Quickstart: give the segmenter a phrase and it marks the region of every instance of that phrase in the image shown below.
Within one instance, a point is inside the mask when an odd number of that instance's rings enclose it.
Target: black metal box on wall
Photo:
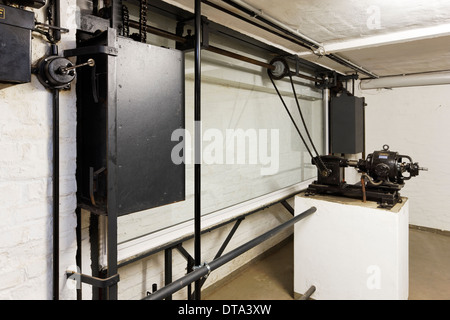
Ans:
[[[93,35],[78,31],[78,49],[64,52],[66,56],[77,55],[77,63],[82,63],[91,58],[95,60],[95,68],[80,68],[77,74],[77,109],[78,113],[77,136],[78,154],[77,173],[79,202],[92,212],[96,212],[120,216],[184,200],[185,196],[185,165],[174,163],[171,158],[173,148],[181,142],[171,140],[173,130],[184,129],[184,54],[180,51],[145,44],[121,37],[116,37],[114,28],[101,33]]]
[[[364,113],[365,99],[360,97],[352,96],[344,93],[337,97],[331,97],[329,114],[330,118],[330,152],[334,153],[355,154],[364,152],[365,140],[365,132],[364,128],[365,124],[364,117]]]
[[[4,5],[0,5],[0,82],[21,83],[31,82],[31,31],[35,25],[33,12]]]

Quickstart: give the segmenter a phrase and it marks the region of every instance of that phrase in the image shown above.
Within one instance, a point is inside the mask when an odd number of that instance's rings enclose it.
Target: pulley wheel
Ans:
[[[278,57],[273,59],[270,63],[271,65],[275,67],[275,69],[274,70],[268,69],[268,72],[271,77],[276,80],[279,80],[283,78],[288,75],[290,71],[289,66],[287,62],[284,58],[280,57]]]
[[[74,79],[76,75],[75,70],[71,70],[66,72],[60,71],[64,68],[73,66],[72,65],[71,61],[65,58],[57,56],[49,56],[42,59],[41,60],[38,65],[38,79],[45,87],[53,89],[60,89],[65,87],[69,85]]]

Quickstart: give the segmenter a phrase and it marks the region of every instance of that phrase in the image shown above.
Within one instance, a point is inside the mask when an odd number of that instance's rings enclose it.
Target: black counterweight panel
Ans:
[[[66,54],[78,56],[77,63],[85,63],[90,57],[95,60],[95,68],[80,68],[77,74],[77,106],[78,110],[77,137],[78,151],[77,162],[78,202],[92,212],[120,216],[185,200],[185,164],[175,164],[171,158],[173,147],[184,147],[184,141],[172,141],[172,133],[178,129],[184,129],[185,124],[184,101],[184,53],[176,50],[153,46],[117,36],[109,30],[99,34],[92,34],[82,31],[77,32],[78,48]]]
[[[117,164],[118,168],[117,179],[118,188],[117,199],[119,215],[176,202],[184,199],[185,193],[185,164],[176,165],[171,159],[172,149],[181,142],[171,140],[172,134],[175,130],[184,128],[184,57],[182,52],[140,43],[126,38],[118,37],[117,74]]]
[[[0,82],[25,83],[31,81],[31,32],[34,28],[34,18],[35,16],[33,12],[0,4]]]
[[[344,93],[339,97],[332,97],[330,104],[330,144],[332,153],[358,154],[364,151],[364,111],[365,99],[360,97],[350,96]]]

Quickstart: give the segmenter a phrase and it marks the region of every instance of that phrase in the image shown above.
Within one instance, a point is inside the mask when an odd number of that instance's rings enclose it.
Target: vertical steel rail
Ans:
[[[53,89],[53,187],[52,185],[53,193],[53,300],[59,300],[59,89]],[[51,46],[56,48],[56,44]],[[52,48],[52,50],[58,50]]]
[[[107,251],[107,264],[108,268],[106,277],[114,277],[118,272],[118,265],[117,260],[118,256],[117,241],[117,222],[118,218],[117,189],[117,175],[118,169],[117,156],[117,88],[116,65],[116,57],[107,55],[107,71],[108,77],[107,90],[108,94],[107,123],[108,128],[107,147],[107,168],[108,190],[107,209],[108,213],[107,218],[107,241],[106,245]],[[118,287],[116,283],[108,287],[108,300],[118,300]],[[109,46],[114,47],[117,39],[116,29],[111,29],[107,36],[108,37],[107,44]],[[117,7],[113,3],[113,9]],[[119,1],[113,1],[117,3]]]
[[[200,267],[201,261],[201,35],[201,0],[195,0],[195,84],[194,88],[195,92],[194,99],[195,140],[194,138],[195,151],[194,196],[195,197],[194,204],[194,255],[195,265]],[[198,279],[195,283],[195,300],[201,300],[201,283]]]
[[[323,91],[323,111],[324,131],[324,138],[323,142],[324,146],[324,150],[323,150],[325,154],[329,154],[330,151],[329,146],[330,141],[329,114],[329,109],[330,89],[328,88],[324,88]]]
[[[53,188],[53,263],[53,300],[59,300],[59,89],[52,89],[53,99]],[[58,55],[58,48],[56,44],[61,38],[61,34],[59,29],[60,25],[60,0],[53,0],[52,6],[53,20],[53,24],[56,28],[53,31],[53,38],[55,42],[51,46],[51,55]]]
[[[81,224],[81,208],[77,206],[76,211],[76,217],[77,221],[76,230],[77,247],[76,254],[76,264],[78,267],[79,272],[82,273],[82,250],[81,252],[82,244],[82,236],[81,229],[82,231]],[[77,287],[77,300],[82,300],[82,293],[81,284],[80,287]]]
[[[167,285],[171,283],[172,281],[172,248],[167,248],[169,249],[165,249],[164,253],[165,277],[165,285]],[[167,297],[166,300],[172,300],[172,296],[171,295]]]
[[[53,0],[53,17],[54,21],[53,25],[57,28],[53,29],[53,37],[55,42],[59,42],[61,40],[60,23],[60,0]]]

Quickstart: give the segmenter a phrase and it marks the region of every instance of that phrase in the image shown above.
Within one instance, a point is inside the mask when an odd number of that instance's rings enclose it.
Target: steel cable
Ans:
[[[289,76],[294,96],[297,106],[305,131],[307,135],[318,160],[322,169],[319,168],[320,171],[324,170],[324,172],[328,172],[328,170],[317,151],[317,150],[313,142],[306,125],[300,106],[294,86],[292,76],[289,71]],[[272,73],[270,69],[268,69],[268,74],[271,81],[285,109],[292,122],[312,159],[315,158],[303,136],[285,102],[272,76]]]

